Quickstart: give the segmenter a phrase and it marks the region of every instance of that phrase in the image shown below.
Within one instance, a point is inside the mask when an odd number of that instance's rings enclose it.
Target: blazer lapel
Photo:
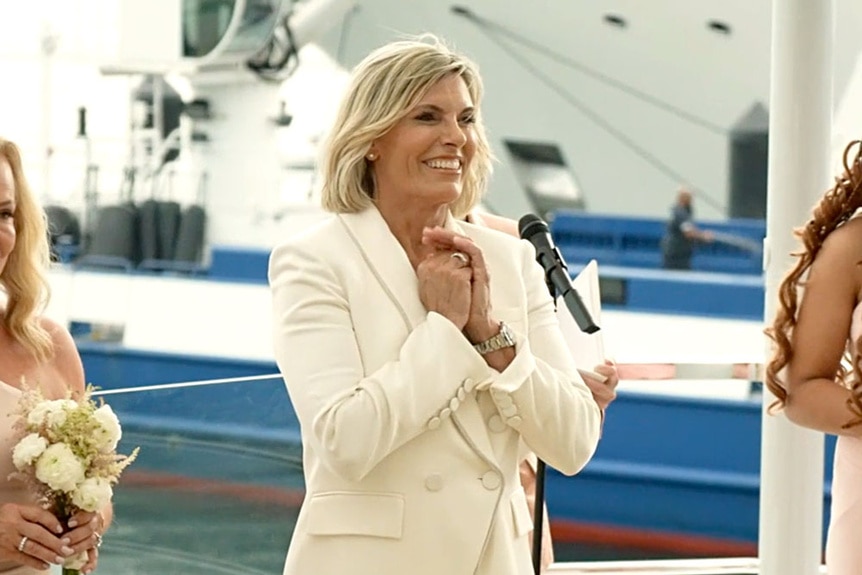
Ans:
[[[476,392],[467,395],[458,410],[451,415],[456,421],[459,429],[487,463],[493,468],[500,471],[494,450],[488,432],[488,427],[478,403]],[[461,235],[470,236],[467,230],[461,226],[459,221],[450,215],[443,227]]]
[[[339,214],[339,218],[346,228],[362,258],[383,289],[399,310],[408,330],[411,331],[426,318],[427,312],[419,297],[418,280],[406,253],[390,230],[377,209],[373,207],[359,213],[351,214]]]
[[[408,332],[425,319],[427,312],[419,297],[418,280],[405,252],[390,230],[377,209],[372,207],[359,213],[351,214],[342,214],[338,216],[347,230],[362,258],[388,296],[397,305]],[[468,394],[457,411],[452,414],[460,431],[466,439],[493,468],[498,467],[485,422],[474,394]],[[464,235],[464,229],[450,215],[443,227]]]
[[[458,410],[453,412],[451,416],[455,422],[457,427],[466,440],[491,467],[499,471],[499,466],[489,435],[487,426],[478,403],[476,394],[472,393],[466,395]]]

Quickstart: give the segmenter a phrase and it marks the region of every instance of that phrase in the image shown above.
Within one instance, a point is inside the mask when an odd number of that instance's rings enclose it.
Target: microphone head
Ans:
[[[526,214],[518,221],[519,234],[522,239],[528,239],[538,233],[550,233],[548,225],[539,217],[534,214]]]

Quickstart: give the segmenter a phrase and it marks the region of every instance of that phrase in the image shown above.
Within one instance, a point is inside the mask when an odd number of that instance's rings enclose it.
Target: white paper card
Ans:
[[[591,335],[581,331],[562,299],[558,298],[557,305],[557,315],[561,330],[577,367],[582,376],[604,382],[608,378],[593,371],[596,366],[604,363],[606,357],[604,346],[603,333],[601,329]],[[589,312],[594,322],[601,327],[601,303],[598,268],[596,260],[591,260],[581,271],[572,283]]]

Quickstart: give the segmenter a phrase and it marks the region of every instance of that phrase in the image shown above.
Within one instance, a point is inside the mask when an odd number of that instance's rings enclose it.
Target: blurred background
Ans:
[[[625,369],[619,397],[609,413],[598,454],[582,473],[570,479],[549,470],[547,495],[558,561],[622,558],[748,556],[756,555],[760,442],[760,364],[764,346],[762,257],[769,133],[771,2],[687,0],[467,0],[457,3],[384,0],[47,0],[39,3],[0,0],[1,136],[20,144],[31,185],[47,207],[55,256],[49,315],[71,327],[91,381],[104,389],[127,429],[123,447],[143,446],[141,456],[117,492],[117,520],[103,547],[103,571],[111,573],[279,573],[303,490],[298,425],[272,359],[266,262],[274,243],[323,216],[317,204],[317,156],[352,66],[375,47],[406,35],[433,32],[478,63],[486,88],[482,109],[497,163],[483,209],[513,218],[532,212],[546,218],[573,275],[592,259],[599,260],[603,336],[607,350]],[[835,0],[833,164],[862,124],[862,3]],[[691,191],[696,222],[719,240],[696,246],[691,271],[661,270],[661,243],[679,189]]]

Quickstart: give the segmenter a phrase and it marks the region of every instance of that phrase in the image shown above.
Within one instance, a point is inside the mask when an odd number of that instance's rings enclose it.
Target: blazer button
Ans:
[[[466,392],[463,387],[462,387],[457,390],[457,397],[459,401],[463,402],[466,396]]]
[[[499,394],[494,396],[495,402],[498,407],[502,408],[506,408],[512,406],[514,402],[512,398],[509,394]]]
[[[507,429],[507,425],[499,415],[492,415],[488,420],[488,426],[492,432],[499,433],[503,432]]]
[[[507,421],[508,425],[515,429],[519,429],[521,425],[523,419],[519,416],[515,415],[516,416],[510,417]]]
[[[518,408],[514,405],[509,405],[500,410],[500,413],[504,416],[508,418],[514,416],[518,413]]]
[[[465,391],[468,393],[472,391],[475,388],[476,384],[474,380],[470,378],[467,378],[463,380],[462,385]]]
[[[440,411],[439,416],[440,419],[445,419],[451,416],[452,410],[448,408],[444,408],[444,409]]]
[[[427,490],[433,492],[440,491],[443,486],[443,478],[441,474],[437,473],[432,473],[426,477],[425,482],[425,486]]]
[[[481,478],[482,486],[488,490],[495,490],[500,487],[501,483],[501,479],[499,475],[496,471],[487,471]]]
[[[436,429],[440,426],[441,422],[440,418],[438,417],[432,417],[428,422],[427,424],[427,428],[431,430],[435,430]]]
[[[460,406],[460,402],[458,398],[456,397],[452,397],[454,398],[451,398],[449,403],[449,407],[452,411],[456,411],[459,407]]]

